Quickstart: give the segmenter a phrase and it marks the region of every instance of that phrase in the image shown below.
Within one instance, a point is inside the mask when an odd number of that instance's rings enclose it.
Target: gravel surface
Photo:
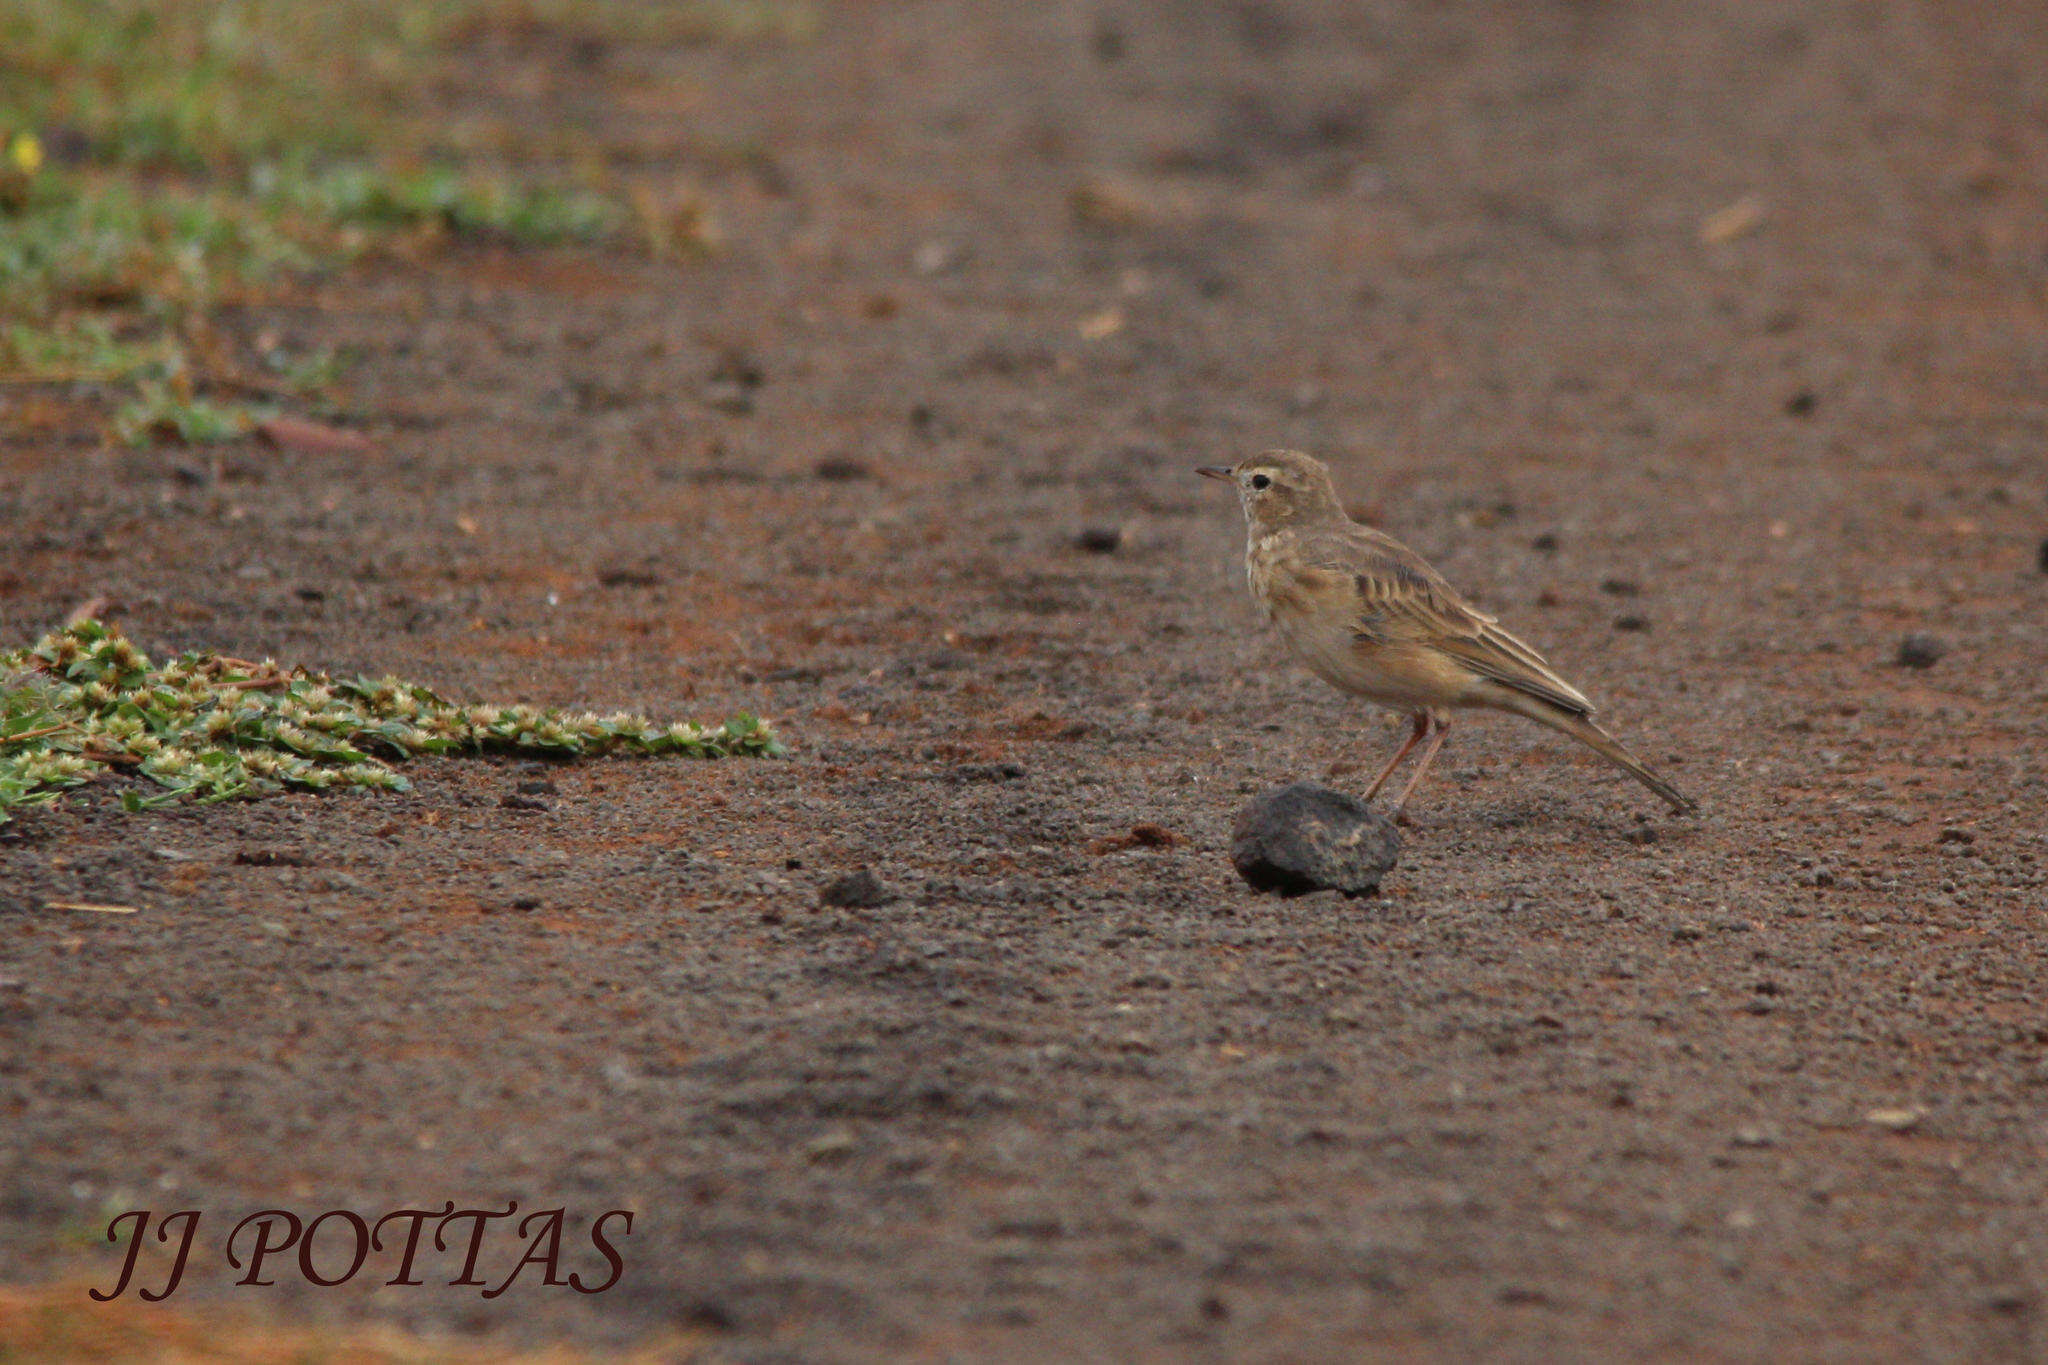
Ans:
[[[60,395],[0,394],[0,628],[24,641],[94,594],[152,654],[192,647],[433,681],[452,694],[712,718],[753,708],[783,730],[787,762],[415,763],[416,789],[129,815],[107,805],[27,815],[0,839],[0,1280],[32,1283],[102,1236],[111,1210],[203,1208],[211,1237],[256,1208],[567,1207],[587,1277],[592,1216],[635,1209],[621,1283],[594,1297],[559,1288],[233,1289],[213,1252],[177,1300],[611,1346],[666,1334],[713,1359],[2026,1359],[2044,1350],[2048,640],[2043,444],[2048,437],[2048,24],[2040,7],[1696,4],[1010,3],[828,5],[818,40],[791,48],[565,51],[536,37],[481,48],[478,86],[532,118],[579,118],[700,179],[725,246],[701,262],[467,246],[427,265],[371,267],[223,325],[363,350],[349,383],[373,450],[180,452],[110,449]],[[1230,867],[1230,824],[1248,795],[1296,779],[1356,790],[1405,731],[1290,665],[1243,594],[1239,510],[1190,468],[1277,444],[1325,456],[1365,516],[1412,544],[1602,704],[1601,721],[1704,805],[1672,820],[1626,778],[1535,727],[1476,717],[1453,733],[1377,900],[1256,895]],[[1899,667],[1901,639],[1928,634],[1948,647],[1933,668]],[[55,899],[137,905],[126,917],[43,909]]]

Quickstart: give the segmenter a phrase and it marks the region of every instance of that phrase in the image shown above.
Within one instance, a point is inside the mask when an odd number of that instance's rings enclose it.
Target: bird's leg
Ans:
[[[1430,767],[1443,743],[1449,727],[1448,719],[1437,713],[1425,713],[1420,719],[1430,727],[1431,732],[1413,771],[1395,805],[1392,819],[1397,821],[1401,819],[1410,795]]]
[[[1372,800],[1414,746],[1424,738],[1429,725],[1429,714],[1425,712],[1416,712],[1413,718],[1413,727],[1410,735],[1391,758],[1366,790],[1363,798],[1367,803]]]

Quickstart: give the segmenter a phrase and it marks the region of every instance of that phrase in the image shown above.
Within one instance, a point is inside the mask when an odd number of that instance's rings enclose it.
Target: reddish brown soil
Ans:
[[[98,804],[26,817],[0,839],[0,1279],[32,1283],[124,1207],[205,1209],[212,1266],[177,1301],[578,1342],[597,1351],[664,1333],[713,1359],[2036,1358],[2046,1348],[2047,578],[2038,569],[2048,417],[2048,24],[2037,6],[1126,3],[835,5],[817,42],[783,50],[488,49],[535,105],[702,187],[725,247],[700,263],[466,247],[419,267],[375,267],[229,325],[366,351],[349,393],[378,449],[368,456],[231,448],[215,483],[200,452],[103,449],[44,395],[6,395],[0,636],[24,640],[94,594],[153,652],[198,647],[433,680],[454,693],[714,717],[749,707],[777,721],[787,763],[595,762],[554,770],[550,811],[504,809],[522,764],[419,764],[409,797],[304,797],[135,817]],[[1604,719],[1704,802],[1699,819],[1669,820],[1627,779],[1509,720],[1460,727],[1380,899],[1262,899],[1233,878],[1226,834],[1248,792],[1379,757],[1401,730],[1288,665],[1242,595],[1237,509],[1189,467],[1280,443],[1325,454],[1358,500],[1605,704]],[[621,1284],[594,1298],[555,1288],[224,1289],[217,1237],[244,1212],[505,1202],[638,1212]],[[820,887],[867,865],[898,895],[879,908],[821,908]],[[721,411],[707,385],[731,353],[760,368],[751,413]],[[1916,630],[1952,646],[1925,672],[1892,661]],[[128,918],[43,910],[49,899],[131,902]],[[1762,215],[1733,235],[1701,225],[1751,195]],[[1103,853],[1141,822],[1184,837]],[[1085,528],[1121,529],[1113,554],[1075,547]]]

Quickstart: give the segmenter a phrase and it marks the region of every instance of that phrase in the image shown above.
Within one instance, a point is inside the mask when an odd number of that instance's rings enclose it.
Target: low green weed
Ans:
[[[31,646],[0,657],[0,824],[13,809],[56,801],[66,792],[122,774],[154,785],[155,793],[131,783],[120,798],[127,809],[255,797],[288,789],[369,788],[407,790],[410,782],[392,763],[416,757],[501,752],[563,757],[616,753],[704,758],[781,755],[782,747],[767,724],[745,713],[710,728],[686,722],[659,724],[639,715],[566,712],[531,705],[453,704],[425,686],[390,677],[345,679],[276,664],[191,652],[159,667],[114,627],[87,619],[48,634]]]

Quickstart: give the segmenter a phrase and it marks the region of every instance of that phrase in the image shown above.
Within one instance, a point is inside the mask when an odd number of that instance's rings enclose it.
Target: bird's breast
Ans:
[[[1291,590],[1291,575],[1286,558],[1273,536],[1261,536],[1255,533],[1248,538],[1246,552],[1247,586],[1254,602],[1268,621],[1277,621],[1286,604],[1299,595]]]
[[[1286,534],[1252,538],[1246,550],[1248,581],[1253,598],[1292,653],[1320,678],[1343,690],[1405,710],[1452,703],[1470,680],[1440,652],[1410,641],[1380,642],[1361,629],[1363,617],[1354,577],[1325,563],[1304,562]]]

